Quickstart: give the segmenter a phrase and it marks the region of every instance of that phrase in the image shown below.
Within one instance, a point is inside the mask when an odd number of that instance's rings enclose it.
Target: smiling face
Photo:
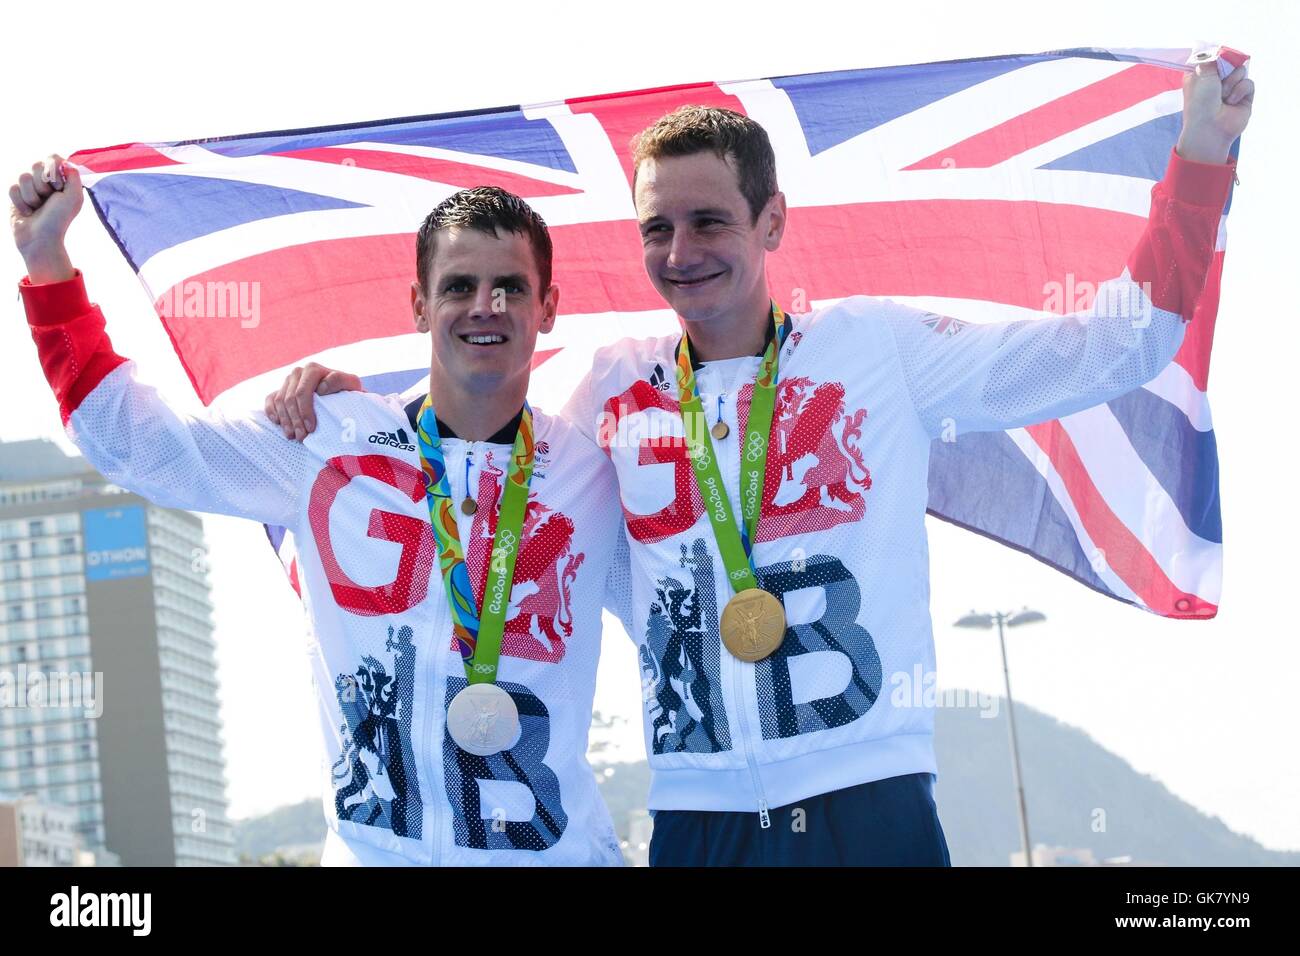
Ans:
[[[448,387],[466,394],[482,394],[527,381],[538,332],[549,332],[554,326],[559,290],[554,284],[543,290],[531,242],[526,235],[505,230],[493,234],[473,227],[452,226],[436,231],[426,289],[417,281],[412,283],[412,306],[417,330],[431,333],[431,389]]]
[[[734,162],[709,149],[682,156],[666,156],[643,160],[637,168],[635,198],[647,275],[666,302],[688,323],[726,323],[765,313],[768,302],[764,256],[779,247],[785,219],[785,202],[782,193],[773,194],[754,221],[749,204],[741,192]]]

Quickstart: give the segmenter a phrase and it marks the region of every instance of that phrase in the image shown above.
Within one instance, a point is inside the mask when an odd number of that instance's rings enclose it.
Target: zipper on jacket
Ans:
[[[473,447],[473,443],[470,443],[467,448],[465,472],[465,486],[462,501],[472,498],[471,490],[472,486],[470,480],[474,457]]]
[[[450,801],[451,797],[446,792],[441,740],[434,740],[434,721],[435,707],[440,713],[445,707],[447,675],[441,665],[451,643],[445,639],[451,623],[451,609],[446,606],[445,587],[440,573],[430,582],[442,599],[434,601],[434,612],[430,630],[429,667],[431,677],[426,684],[425,735],[425,762],[429,780],[427,808],[431,810],[429,831],[432,842],[432,863],[435,867],[440,863],[442,840],[441,818],[443,799]],[[455,476],[458,470],[448,461],[447,473],[452,500],[456,500]],[[467,483],[464,490],[468,492],[468,465],[472,451],[467,456]],[[459,526],[460,508],[454,510]],[[462,534],[462,542],[468,539]]]
[[[733,657],[722,648],[724,655],[729,658],[734,677],[732,684],[742,746],[757,802],[760,828],[766,829],[771,827],[769,810],[750,739],[744,681],[745,665]],[[743,443],[740,438],[740,426],[737,407],[734,401],[731,407],[735,413],[735,425],[720,442],[722,448],[715,447],[717,458],[727,461],[727,475],[731,480],[731,487],[740,488],[740,475],[739,451]],[[724,566],[721,573],[724,590],[728,600],[733,592]],[[722,404],[728,392],[722,390],[719,397],[719,421],[721,418]],[[737,507],[734,513],[737,524],[743,521],[743,514]],[[735,507],[739,498],[738,494],[736,503],[728,502]],[[732,393],[738,394],[737,389],[731,389]]]
[[[742,662],[733,660],[733,672],[736,676],[733,682],[733,692],[737,702],[737,709],[740,726],[740,731],[746,759],[758,804],[758,812],[761,830],[771,826],[768,806],[750,741],[745,699]]]

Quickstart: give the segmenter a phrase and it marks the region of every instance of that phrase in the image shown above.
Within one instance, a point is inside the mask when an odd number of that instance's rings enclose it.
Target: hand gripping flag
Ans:
[[[1085,311],[1100,282],[1119,274],[1146,221],[1151,193],[1181,129],[1181,79],[1193,50],[1073,50],[655,89],[542,104],[172,143],[130,144],[74,153],[99,216],[137,273],[203,402],[225,395],[256,408],[292,366],[307,359],[361,373],[372,390],[403,392],[428,374],[411,363],[427,349],[411,329],[408,287],[415,273],[414,232],[433,205],[460,188],[493,183],[525,197],[552,227],[562,318],[535,358],[534,401],[558,408],[598,347],[621,337],[665,334],[677,326],[644,274],[630,186],[630,138],[664,113],[684,103],[723,106],[745,113],[768,129],[790,211],[785,244],[769,261],[769,286],[780,305],[797,312],[856,293],[894,298],[935,312],[937,333],[953,334],[960,324]],[[1096,408],[1057,421],[933,445],[929,512],[1032,555],[1102,593],[1168,617],[1209,618],[1217,612],[1221,577],[1221,532],[1216,445],[1206,393],[1224,245],[1225,206],[1212,270],[1177,358],[1148,384]],[[294,577],[290,537],[273,528],[270,535]]]

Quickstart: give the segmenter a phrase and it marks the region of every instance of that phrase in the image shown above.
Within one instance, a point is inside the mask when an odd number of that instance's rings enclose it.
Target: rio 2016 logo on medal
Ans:
[[[768,657],[779,648],[784,638],[786,627],[785,613],[780,601],[771,593],[758,588],[749,588],[735,594],[724,608],[721,618],[720,627],[723,643],[731,654],[740,660],[752,663]]]

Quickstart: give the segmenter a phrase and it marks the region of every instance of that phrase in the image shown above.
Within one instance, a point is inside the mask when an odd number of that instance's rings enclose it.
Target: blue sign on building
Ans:
[[[149,565],[145,513],[141,506],[89,510],[83,513],[83,522],[85,557],[85,574],[88,581],[107,580],[143,576],[149,574]]]

